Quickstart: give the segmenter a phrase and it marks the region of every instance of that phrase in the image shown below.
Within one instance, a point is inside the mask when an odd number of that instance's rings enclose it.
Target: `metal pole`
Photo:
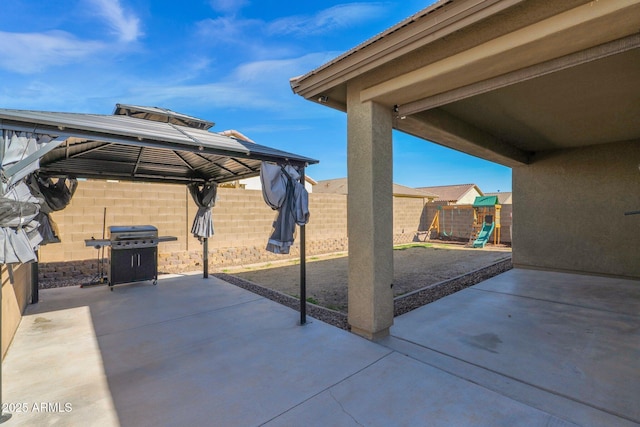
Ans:
[[[305,225],[301,225],[300,228],[300,325],[306,324],[306,238]],[[302,185],[305,185],[305,172],[303,167],[300,174],[301,176]]]
[[[31,283],[32,287],[31,300],[31,304],[35,304],[39,302],[39,265],[37,260],[39,257],[39,251],[36,251],[36,260],[31,265]]]
[[[206,238],[203,238],[203,278],[208,278],[208,238],[204,237]]]

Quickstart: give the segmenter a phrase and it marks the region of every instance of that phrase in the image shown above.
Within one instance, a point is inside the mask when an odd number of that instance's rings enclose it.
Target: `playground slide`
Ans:
[[[483,227],[476,240],[474,241],[473,246],[475,248],[484,248],[484,247],[494,230],[495,222],[491,222],[490,224],[486,223],[483,224]]]

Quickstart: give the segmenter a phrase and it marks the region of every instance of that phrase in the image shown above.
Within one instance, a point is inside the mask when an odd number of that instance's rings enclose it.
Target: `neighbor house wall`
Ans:
[[[513,191],[517,196],[513,216],[517,219],[514,225],[513,262],[515,266],[562,270],[640,278],[640,215],[623,215],[627,211],[640,210],[640,140],[623,143],[613,143],[583,148],[536,154],[532,164],[513,168]]]
[[[458,200],[455,204],[458,205],[462,205],[473,204],[476,198],[477,197],[482,195],[474,188],[471,190]]]
[[[260,176],[246,178],[239,180],[239,184],[245,188],[243,189],[252,190],[257,190],[262,191],[262,182]],[[312,193],[314,185],[305,178],[305,188],[308,193]]]
[[[0,265],[0,279],[2,294],[2,314],[1,322],[2,326],[1,335],[2,346],[1,349],[1,355],[3,359],[18,327],[23,313],[31,297],[31,264],[23,264],[13,266],[13,284],[11,281],[7,265]]]

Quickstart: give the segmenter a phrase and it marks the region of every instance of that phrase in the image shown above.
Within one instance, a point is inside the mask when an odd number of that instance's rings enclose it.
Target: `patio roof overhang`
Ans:
[[[136,111],[147,116],[134,117],[117,113],[123,106],[116,107],[116,115],[103,115],[0,109],[0,128],[51,135],[55,139],[36,155],[40,160],[39,174],[46,176],[69,176],[80,178],[129,180],[183,184],[211,182],[221,183],[258,175],[262,161],[293,164],[299,166],[318,163],[317,160],[211,132],[203,128],[199,123],[210,123],[199,121],[197,127],[176,124],[175,120],[159,121],[162,111],[141,111],[139,106]],[[176,114],[168,111],[164,117]]]
[[[395,111],[394,128],[412,135],[507,166],[528,164],[536,152],[631,140],[640,136],[640,104],[637,97],[640,92],[640,0],[623,0],[612,2],[577,0],[557,2],[522,0],[443,0],[409,18],[317,69],[291,80],[292,91],[312,101],[346,112],[347,86],[358,85],[361,101],[373,101]]]

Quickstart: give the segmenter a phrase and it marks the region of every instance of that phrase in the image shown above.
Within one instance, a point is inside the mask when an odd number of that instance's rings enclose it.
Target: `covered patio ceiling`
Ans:
[[[54,139],[36,154],[40,159],[39,173],[44,176],[69,176],[77,178],[109,179],[172,183],[194,183],[214,182],[221,183],[258,175],[262,161],[291,164],[301,166],[318,163],[317,160],[207,131],[213,123],[155,107],[142,107],[118,104],[113,115],[86,114],[0,109],[0,128],[51,135]]]
[[[640,48],[640,0],[603,1],[443,0],[392,27],[321,67],[290,81],[293,91],[309,100],[346,111],[348,86],[357,87],[360,101],[373,101],[395,112],[394,128],[412,135],[507,166],[529,164],[537,152],[632,140],[640,134]]]

